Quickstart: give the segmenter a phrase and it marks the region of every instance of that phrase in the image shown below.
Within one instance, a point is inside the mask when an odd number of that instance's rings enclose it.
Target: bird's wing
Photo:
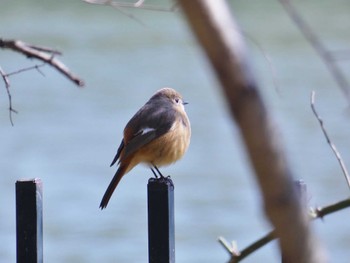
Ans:
[[[145,128],[147,129],[140,130],[128,143],[123,154],[123,158],[125,158],[131,154],[133,153],[144,145],[145,145],[153,140],[157,137],[157,134],[156,129],[150,128]]]
[[[146,129],[139,130],[125,146],[123,138],[115,156],[110,166],[113,166],[121,156],[120,156],[123,149],[124,149],[124,152],[122,158],[125,158],[138,149],[144,145],[148,143],[157,137],[156,130],[152,128],[144,128]]]
[[[168,132],[175,120],[176,116],[174,110],[170,107],[163,107],[155,105],[150,105],[146,104],[139,110],[129,122],[126,127],[124,131],[124,151],[122,157],[123,159],[129,156],[136,151],[146,144]],[[132,131],[134,132],[132,135]]]
[[[124,146],[124,139],[122,139],[122,140],[115,156],[111,164],[109,165],[112,166],[113,166],[119,158],[122,150],[123,150]]]

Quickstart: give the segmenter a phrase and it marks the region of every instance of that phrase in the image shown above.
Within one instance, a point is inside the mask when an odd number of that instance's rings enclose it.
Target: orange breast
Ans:
[[[182,157],[188,148],[190,141],[191,132],[190,125],[187,118],[185,125],[182,121],[176,121],[167,133],[145,145],[135,153],[132,158],[129,171],[130,170],[139,163],[145,163],[153,165],[160,166],[167,165],[177,161]]]

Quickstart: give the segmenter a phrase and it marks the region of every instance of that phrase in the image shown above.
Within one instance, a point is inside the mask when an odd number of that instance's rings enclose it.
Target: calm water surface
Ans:
[[[13,104],[19,114],[14,116],[15,127],[11,127],[7,113],[8,101],[2,84],[0,91],[0,234],[0,262],[15,262],[15,206],[14,191],[15,181],[21,178],[41,178],[44,184],[44,261],[49,262],[147,262],[147,236],[146,185],[151,172],[143,167],[136,168],[124,178],[106,210],[100,211],[97,206],[115,170],[109,165],[117,149],[125,123],[156,90],[164,86],[170,86],[181,92],[190,105],[186,108],[192,124],[193,135],[190,148],[184,159],[172,166],[161,169],[164,173],[171,174],[175,184],[176,214],[176,262],[226,262],[228,255],[217,242],[217,237],[223,235],[229,240],[237,240],[239,248],[243,248],[271,229],[260,207],[260,197],[235,126],[230,119],[217,83],[206,60],[191,35],[180,13],[124,10],[136,17],[137,21],[112,8],[88,5],[78,1],[4,1],[0,4],[1,37],[16,38],[33,43],[57,48],[65,53],[61,60],[86,81],[86,87],[80,90],[59,74],[48,67],[41,68],[45,76],[33,71],[11,77]],[[295,28],[276,1],[232,1],[231,5],[246,35],[254,69],[268,105],[276,120],[295,178],[302,179],[307,183],[310,204],[316,206],[326,205],[347,197],[348,190],[337,162],[332,154],[310,109],[309,98],[311,90],[317,90],[317,107],[346,164],[350,162],[349,117],[346,111],[346,101],[320,60]],[[338,0],[334,2],[318,1],[298,2],[300,8],[328,46],[337,49],[349,49],[350,2]],[[332,262],[348,262],[350,241],[348,211],[342,211],[315,223],[315,230],[327,248]],[[0,51],[0,66],[8,72],[30,65],[31,61],[8,51]],[[248,258],[245,262],[280,262],[276,244],[272,243]],[[341,62],[341,67],[347,76],[350,71],[349,62]],[[273,66],[272,72],[260,48],[268,54]]]

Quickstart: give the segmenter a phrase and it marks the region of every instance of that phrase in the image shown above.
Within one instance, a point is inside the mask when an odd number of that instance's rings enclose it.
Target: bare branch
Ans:
[[[230,263],[238,262],[270,242],[275,239],[275,231],[272,231],[267,234],[251,244],[241,251],[232,252],[232,248],[228,244],[226,240],[225,244],[225,248],[231,255]],[[311,107],[313,112],[320,124],[322,130],[327,141],[335,155],[340,165],[349,187],[349,176],[345,165],[342,159],[340,154],[337,150],[335,145],[332,143],[324,126],[323,120],[321,118],[318,114],[315,107],[315,93],[316,92],[312,91],[311,96]],[[346,199],[324,207],[312,208],[310,210],[310,220],[314,220],[318,218],[322,218],[325,216],[343,209],[350,207],[350,199]],[[221,240],[225,240],[222,237]]]
[[[104,0],[82,0],[85,2],[90,4],[103,5],[110,6],[116,8],[134,8],[148,10],[153,11],[157,11],[172,12],[176,9],[177,5],[175,2],[170,8],[158,7],[160,6],[146,5],[144,4],[145,0],[139,0],[134,3],[122,2],[118,1]]]
[[[5,87],[7,92],[9,103],[9,118],[12,126],[14,125],[12,117],[12,113],[17,113],[17,112],[12,106],[12,99],[10,89],[10,82],[8,78],[8,75],[4,72],[2,68],[0,66],[0,74],[2,77],[5,84]]]
[[[55,55],[62,55],[62,52],[59,51],[55,49],[53,49],[49,47],[40,46],[28,44],[25,44],[29,47],[35,50],[40,51],[47,53],[49,53]]]
[[[275,239],[275,233],[276,232],[272,231],[267,234],[251,244],[244,249],[237,253],[233,254],[231,254],[231,258],[229,262],[230,263],[234,263],[238,262],[242,260],[262,247],[267,244],[271,241]]]
[[[289,16],[299,29],[305,38],[319,55],[332,75],[337,84],[341,89],[345,95],[348,101],[350,102],[350,85],[345,76],[340,69],[336,63],[336,61],[333,57],[331,52],[329,52],[310,27],[307,23],[297,11],[295,7],[292,5],[290,0],[278,0],[282,5]]]
[[[45,66],[46,63],[42,63],[44,64],[36,65],[20,69],[6,74],[7,78],[8,77],[12,75],[18,74],[23,72],[28,71],[35,69],[43,76],[45,76],[43,72],[39,69],[44,66]]]
[[[145,27],[147,27],[147,26],[144,22],[133,15],[123,10],[123,8],[124,6],[119,4],[110,0],[82,0],[85,2],[91,4],[101,5],[110,6],[113,8],[114,8],[120,12],[122,14],[133,20],[141,25]],[[133,4],[133,6],[125,6],[125,7],[130,7],[139,8]],[[129,5],[131,5],[130,2]]]
[[[40,68],[47,64],[51,65],[53,67],[79,86],[84,86],[84,82],[80,78],[76,76],[61,62],[54,56],[63,54],[59,51],[51,48],[29,44],[18,40],[7,40],[0,38],[0,48],[5,49],[10,49],[14,51],[22,54],[29,58],[34,58],[39,60],[43,62],[42,64],[28,67],[20,69],[10,73],[6,73],[0,66],[0,74],[4,82],[9,102],[9,116],[12,127],[14,125],[12,115],[12,113],[17,113],[17,111],[13,108],[12,103],[12,98],[10,90],[10,83],[9,76],[21,73],[27,71],[35,69],[42,75],[44,75]]]
[[[169,8],[165,8],[157,6],[149,5],[144,5],[145,0],[139,0],[134,3],[124,2],[115,1],[109,0],[81,0],[84,2],[89,4],[102,5],[109,6],[116,9],[117,10],[122,14],[128,17],[141,25],[145,27],[147,27],[147,26],[143,21],[139,19],[135,16],[125,11],[123,8],[129,8],[142,9],[146,10],[155,11],[172,12],[176,10],[177,4],[175,3]]]
[[[269,68],[269,72],[270,71],[273,84],[277,93],[280,94],[280,89],[279,84],[277,78],[276,70],[273,62],[270,56],[266,50],[262,47],[258,41],[247,33],[246,32],[242,32],[243,35],[249,40],[259,49],[267,64]]]
[[[32,45],[18,40],[5,40],[0,38],[0,48],[6,49],[10,49],[23,54],[29,58],[35,58],[44,62],[50,65],[56,69],[77,85],[81,87],[84,86],[84,81],[77,76],[72,73],[62,62],[55,58],[55,55],[61,54],[59,51],[44,47]]]
[[[311,218],[314,219],[321,218],[321,219],[325,216],[335,212],[337,212],[343,209],[350,207],[350,199],[345,199],[333,204],[327,206],[314,209],[311,209]]]
[[[240,252],[238,250],[236,242],[232,241],[232,242],[231,246],[228,242],[224,237],[220,236],[218,239],[218,241],[230,255],[240,256]]]
[[[248,246],[240,251],[231,252],[231,248],[226,240],[224,248],[231,254],[231,258],[229,263],[234,263],[239,262],[265,245],[276,238],[275,231],[273,230]],[[322,219],[326,216],[344,209],[350,207],[350,199],[346,199],[336,203],[328,205],[323,207],[313,208],[310,209],[310,220],[315,220],[319,218]],[[220,238],[223,240],[225,238]]]
[[[350,178],[345,164],[344,163],[340,153],[339,152],[334,144],[331,140],[324,126],[323,120],[321,118],[318,114],[315,107],[315,91],[312,91],[311,96],[311,107],[313,112],[315,116],[319,122],[321,128],[325,137],[335,156],[339,163],[345,178],[349,188],[350,188]]]
[[[12,106],[12,98],[10,90],[11,83],[10,85],[9,75],[10,76],[21,73],[27,71],[35,69],[42,75],[44,75],[40,68],[41,67],[45,66],[45,63],[38,65],[36,65],[20,69],[9,73],[5,73],[5,72],[0,66],[0,74],[4,82],[8,97],[9,105],[9,118],[12,126],[14,126],[13,118],[12,117],[12,113],[18,113]]]

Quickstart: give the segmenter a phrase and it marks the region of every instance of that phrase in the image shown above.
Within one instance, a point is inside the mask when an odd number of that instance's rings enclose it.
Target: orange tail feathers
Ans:
[[[120,166],[116,172],[105,193],[102,199],[99,207],[102,209],[100,210],[102,210],[107,207],[107,205],[113,193],[120,181],[123,176],[124,176],[129,164],[128,163],[126,164],[120,164]]]

